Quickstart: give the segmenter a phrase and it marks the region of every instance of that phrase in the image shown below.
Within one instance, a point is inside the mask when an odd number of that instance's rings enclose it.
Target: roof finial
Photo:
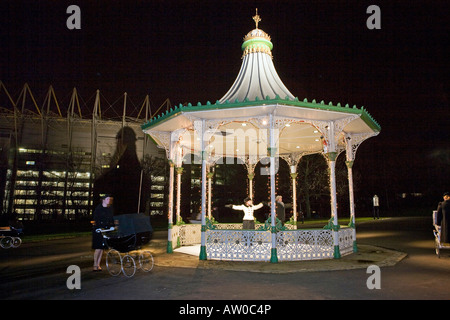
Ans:
[[[256,15],[252,17],[255,22],[256,26],[256,30],[258,28],[258,24],[261,20],[260,16],[258,14],[258,10],[256,7]]]

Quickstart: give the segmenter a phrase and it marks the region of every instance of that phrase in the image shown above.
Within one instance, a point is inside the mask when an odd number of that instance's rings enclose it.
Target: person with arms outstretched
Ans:
[[[263,207],[263,203],[259,203],[258,205],[253,205],[252,198],[248,197],[244,199],[244,204],[240,205],[227,205],[225,206],[236,210],[240,210],[244,211],[243,224],[243,229],[255,229],[254,214],[253,216],[254,211],[259,209]]]

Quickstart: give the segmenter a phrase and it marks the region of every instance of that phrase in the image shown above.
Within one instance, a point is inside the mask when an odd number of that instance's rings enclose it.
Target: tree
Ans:
[[[320,204],[316,202],[323,197],[329,197],[330,193],[329,189],[328,168],[327,163],[323,156],[319,154],[314,154],[302,157],[297,168],[298,177],[297,175],[298,194],[299,200],[304,203],[304,207],[306,212],[306,218],[311,218],[312,214],[311,205],[311,200],[315,201],[317,206]]]
[[[307,219],[312,217],[312,209],[319,210],[325,212],[329,212],[330,208],[330,198],[329,169],[327,161],[321,154],[315,154],[302,157],[298,165],[297,171],[298,175],[297,180],[299,201],[304,204]],[[344,155],[337,158],[335,174],[336,176],[336,189],[338,206],[340,210],[348,208],[348,178]]]

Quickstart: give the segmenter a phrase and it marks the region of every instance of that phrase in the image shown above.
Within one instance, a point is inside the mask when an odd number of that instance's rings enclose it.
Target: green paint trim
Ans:
[[[337,156],[337,152],[330,152],[326,153],[327,157],[329,160],[330,161],[336,161]]]
[[[276,248],[272,248],[271,251],[271,257],[270,262],[273,263],[278,263],[277,250]]]
[[[324,229],[331,230],[337,232],[340,230],[340,226],[339,224],[337,225],[334,224],[334,219],[332,216],[328,221],[328,223],[322,228]]]
[[[244,42],[241,47],[242,49],[242,51],[244,51],[246,47],[254,45],[261,45],[265,46],[269,49],[271,50],[273,49],[273,45],[269,40],[262,38],[258,37],[256,38],[250,39]]]
[[[217,226],[214,224],[218,224],[218,222],[212,216],[210,220],[208,217],[205,217],[205,223],[204,228],[202,224],[201,230],[202,232],[206,232],[208,230],[213,230],[217,229]]]
[[[150,141],[156,145],[158,145],[158,144],[153,138],[150,134],[146,133],[145,134],[150,140]]]
[[[348,227],[355,229],[355,225],[353,221],[353,219],[351,219],[348,225]]]
[[[331,102],[327,105],[322,100],[321,103],[316,103],[314,99],[311,103],[306,99],[299,101],[298,97],[292,100],[287,97],[282,100],[278,95],[273,100],[267,97],[263,100],[256,96],[254,101],[247,100],[231,102],[227,101],[221,104],[218,100],[214,105],[208,101],[204,106],[200,102],[194,107],[190,102],[186,107],[181,104],[153,118],[141,125],[142,130],[148,130],[160,123],[171,119],[179,115],[184,112],[190,112],[225,109],[277,104],[282,105],[320,110],[340,112],[350,114],[359,114],[361,118],[370,128],[376,132],[381,132],[381,127],[363,106],[359,109],[354,105],[351,109],[347,103],[343,108],[340,103],[334,106]]]
[[[207,260],[206,247],[207,246],[202,246],[201,245],[200,250],[199,260]]]
[[[167,253],[173,253],[173,248],[172,241],[168,241],[167,246]]]
[[[338,259],[341,258],[340,250],[338,245],[335,245],[334,248],[334,259]]]
[[[354,240],[353,243],[353,252],[356,253],[358,252],[358,249],[356,240]]]

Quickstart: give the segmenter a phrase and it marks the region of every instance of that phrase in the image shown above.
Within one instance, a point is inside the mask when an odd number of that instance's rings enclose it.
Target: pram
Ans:
[[[440,250],[443,249],[450,249],[450,244],[446,243],[441,243],[441,239],[440,241],[441,235],[441,227],[436,224],[437,221],[436,218],[437,211],[433,211],[433,216],[432,214],[433,220],[433,224],[434,228],[433,232],[435,237],[435,248],[436,254],[440,259]]]
[[[103,237],[109,250],[106,256],[106,263],[107,269],[111,275],[118,276],[122,271],[125,276],[130,277],[134,276],[137,267],[146,272],[152,271],[154,263],[153,257],[150,251],[146,250],[141,250],[142,246],[150,242],[153,232],[149,217],[143,214],[124,214],[113,217],[118,221],[118,228],[102,229],[97,229],[96,232],[102,232]]]
[[[22,230],[21,229],[17,229],[11,226],[8,226],[4,227],[0,227],[0,246],[5,249],[14,248],[16,248],[20,246],[22,242],[20,235],[22,234]]]

